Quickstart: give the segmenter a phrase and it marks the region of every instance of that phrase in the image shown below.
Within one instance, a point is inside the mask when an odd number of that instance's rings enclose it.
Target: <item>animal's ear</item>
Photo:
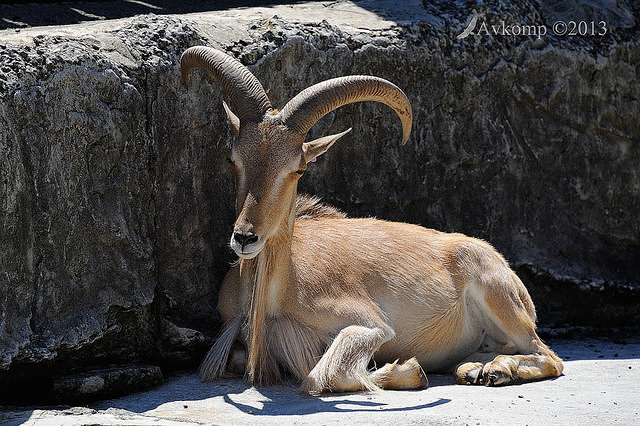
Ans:
[[[336,134],[323,137],[303,144],[303,150],[305,157],[305,162],[307,163],[314,160],[314,159],[322,154],[330,148],[338,139],[346,134],[352,130],[352,128],[350,128],[345,131],[341,133]]]
[[[223,106],[228,118],[234,137],[236,137],[239,135],[240,125],[240,121],[238,117],[231,111],[227,104],[223,100]]]

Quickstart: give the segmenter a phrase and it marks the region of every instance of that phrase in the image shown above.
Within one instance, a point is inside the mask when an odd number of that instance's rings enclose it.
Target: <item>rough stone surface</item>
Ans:
[[[217,331],[216,294],[231,258],[226,245],[234,218],[232,181],[225,162],[230,136],[221,105],[222,90],[197,71],[187,91],[180,82],[177,61],[183,49],[196,44],[212,45],[231,53],[252,69],[279,108],[302,89],[324,79],[347,74],[374,74],[394,82],[406,92],[415,110],[414,130],[407,146],[399,147],[400,127],[391,110],[381,105],[353,104],[328,115],[312,130],[310,137],[354,127],[352,133],[318,161],[302,181],[301,190],[318,195],[355,216],[374,216],[469,234],[490,241],[520,271],[537,303],[541,325],[623,326],[637,323],[640,297],[640,111],[638,6],[629,2],[602,2],[601,8],[580,8],[567,0],[565,9],[552,2],[489,1],[472,10],[454,2],[351,2],[314,3],[177,16],[149,15],[85,25],[0,31],[0,385],[37,384],[48,390],[55,371],[72,366],[79,368],[131,362],[188,367],[197,363]],[[583,20],[597,15],[608,22],[608,35],[584,37],[478,35],[457,39],[473,14],[489,23],[546,24],[571,16],[571,9]]]
[[[158,385],[164,380],[160,367],[156,366],[120,366],[104,369],[96,369],[77,374],[63,374],[53,379],[53,394],[56,399],[62,402],[84,403],[88,401],[118,396],[143,390]]]

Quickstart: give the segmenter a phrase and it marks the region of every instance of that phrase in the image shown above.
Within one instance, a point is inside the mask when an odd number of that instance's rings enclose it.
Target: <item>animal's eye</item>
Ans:
[[[295,173],[299,175],[303,175],[305,172],[305,170],[304,170],[300,169],[302,170],[297,170]]]
[[[233,159],[232,161],[231,157],[227,157],[227,162],[232,165],[234,164]]]

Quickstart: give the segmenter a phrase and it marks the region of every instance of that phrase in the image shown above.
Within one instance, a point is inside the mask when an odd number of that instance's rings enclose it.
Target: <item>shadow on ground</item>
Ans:
[[[201,383],[194,374],[181,376],[179,380],[171,379],[163,386],[145,393],[143,398],[132,397],[116,400],[100,402],[92,406],[97,409],[115,408],[137,413],[145,413],[176,401],[184,401],[185,406],[204,403],[209,400],[221,397],[223,402],[245,413],[250,412],[255,415],[300,415],[323,412],[356,412],[376,410],[382,412],[421,410],[449,403],[451,399],[439,398],[421,404],[399,407],[391,406],[385,403],[368,400],[365,393],[351,393],[324,395],[332,398],[312,397],[298,394],[295,385],[291,383],[277,386],[256,388],[248,385],[246,381],[239,379],[220,380],[213,383]],[[453,379],[448,375],[430,375],[430,387],[455,384]],[[262,403],[260,408],[255,407],[255,401]]]
[[[68,1],[64,2],[50,1],[13,2],[0,5],[0,29],[15,28],[22,28],[38,26],[76,24],[81,22],[125,18],[140,14],[180,14],[224,10],[229,8],[267,6],[282,4],[295,4],[301,1],[287,0],[184,0],[179,1],[169,0],[96,0],[94,1]]]
[[[551,340],[547,342],[552,349],[565,361],[574,360],[613,360],[640,359],[640,337],[636,336],[629,336],[621,339],[614,335],[609,338],[603,338],[595,339],[589,338],[570,340]]]
[[[16,29],[40,26],[75,24],[86,22],[125,18],[143,14],[151,14],[162,15],[220,11],[234,8],[267,7],[279,5],[293,5],[297,3],[319,1],[321,0],[183,0],[179,1],[167,0],[106,0],[70,1],[32,0],[32,1],[0,3],[0,29]],[[362,9],[398,23],[412,23],[416,18],[424,20],[428,18],[420,0],[410,0],[400,3],[393,0],[362,0],[354,2]],[[441,22],[431,22],[438,27]]]
[[[177,379],[170,379],[162,386],[142,394],[139,398],[134,396],[96,403],[93,408],[100,409],[115,408],[137,413],[145,413],[176,401],[185,401],[184,405],[203,404],[217,398],[226,404],[245,413],[250,412],[255,415],[301,415],[322,412],[399,411],[410,411],[436,407],[451,402],[448,398],[434,397],[416,404],[399,407],[375,400],[363,393],[330,394],[325,398],[303,396],[296,392],[297,385],[293,383],[270,387],[252,388],[245,380],[237,379],[222,380],[211,383],[201,383],[195,374],[188,373]],[[601,339],[559,340],[551,339],[548,343],[565,361],[631,360],[640,359],[640,338],[633,337],[621,342],[614,342]],[[457,387],[451,374],[428,374],[429,389],[452,386]]]
[[[640,417],[637,401],[640,366],[640,339],[634,337],[625,342],[588,338],[580,340],[550,340],[550,345],[562,356],[570,359],[565,364],[565,374],[557,379],[504,387],[464,386],[454,385],[451,375],[429,374],[430,386],[427,390],[332,394],[315,397],[299,396],[293,383],[265,388],[250,387],[243,379],[221,380],[211,383],[200,383],[197,376],[191,372],[170,378],[163,385],[146,392],[93,404],[89,407],[55,408],[0,409],[0,423],[5,424],[93,424],[135,424],[139,425],[226,424],[347,424],[351,426],[375,424],[490,424],[501,425],[528,424],[545,426],[559,424],[629,424],[629,420]]]
[[[263,408],[259,410],[250,405],[234,402],[228,394],[223,397],[225,402],[244,412],[251,411],[253,415],[303,415],[308,414],[333,412],[338,413],[361,412],[369,412],[373,409],[379,409],[379,411],[398,412],[418,410],[434,407],[451,402],[451,400],[440,398],[436,401],[419,405],[404,407],[390,407],[385,403],[369,401],[355,401],[352,399],[343,399],[326,401],[311,397],[305,398],[302,404],[298,403],[291,403],[291,395],[282,398],[270,399],[268,391],[261,390],[262,394],[270,400],[263,402]]]

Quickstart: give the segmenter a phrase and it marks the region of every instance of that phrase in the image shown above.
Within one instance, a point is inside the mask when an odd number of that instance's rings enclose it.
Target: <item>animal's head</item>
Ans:
[[[181,70],[184,83],[188,85],[188,75],[192,68],[203,68],[223,87],[230,105],[223,104],[235,138],[229,159],[236,181],[236,208],[237,216],[230,245],[240,258],[249,259],[258,255],[267,241],[285,226],[291,229],[298,181],[311,161],[322,154],[336,141],[351,130],[305,142],[308,131],[322,117],[337,108],[346,104],[364,101],[374,101],[381,102],[393,108],[401,119],[403,131],[402,144],[408,139],[411,129],[412,115],[410,103],[404,93],[393,84],[380,78],[369,76],[350,76],[331,79],[307,88],[289,101],[281,111],[273,109],[267,95],[259,82],[246,67],[236,60],[216,49],[200,46],[187,49],[181,57]]]

